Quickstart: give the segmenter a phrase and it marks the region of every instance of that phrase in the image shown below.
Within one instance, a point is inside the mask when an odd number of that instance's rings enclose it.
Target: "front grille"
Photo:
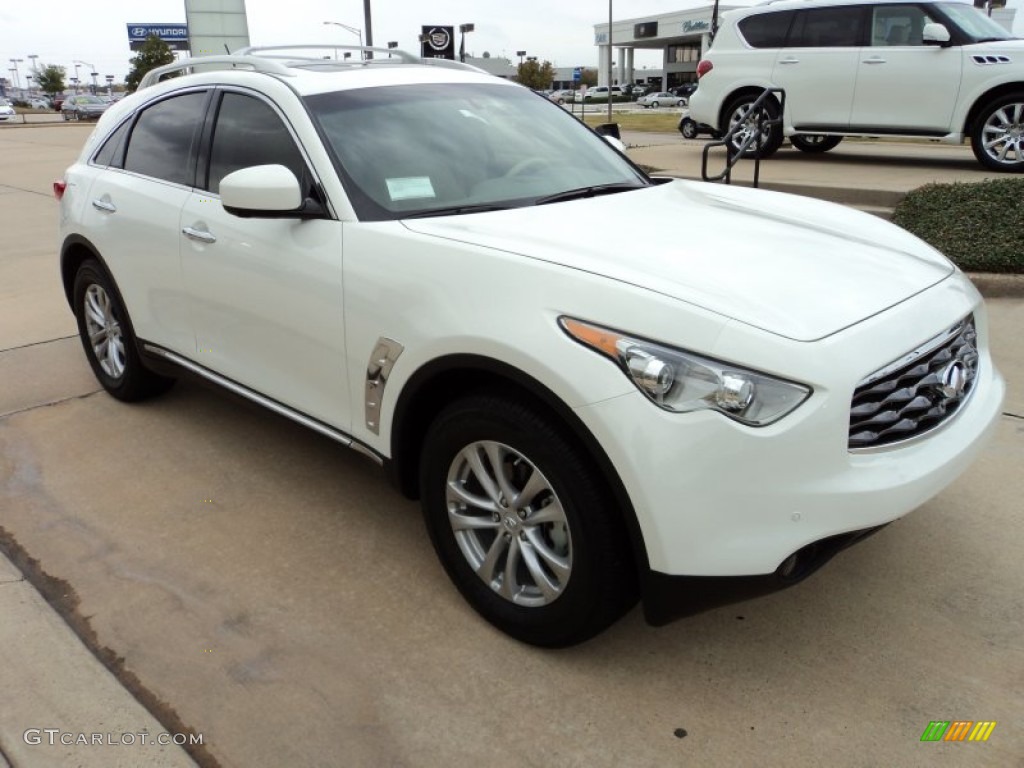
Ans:
[[[863,379],[852,396],[848,445],[851,450],[875,448],[911,439],[922,435],[937,427],[954,415],[971,394],[976,382],[979,360],[973,314],[939,336],[932,339],[906,355]]]

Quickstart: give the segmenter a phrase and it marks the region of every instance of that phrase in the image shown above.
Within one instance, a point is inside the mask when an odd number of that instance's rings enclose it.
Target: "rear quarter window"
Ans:
[[[790,26],[795,15],[794,11],[760,14],[748,17],[739,22],[738,29],[743,39],[751,46],[755,48],[780,48],[785,46]]]

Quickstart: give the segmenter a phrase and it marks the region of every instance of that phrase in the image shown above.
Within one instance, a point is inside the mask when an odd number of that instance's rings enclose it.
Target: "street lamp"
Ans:
[[[396,49],[399,45],[398,41],[389,41],[387,44],[387,48],[390,49]]]
[[[324,21],[323,25],[331,25],[340,27],[345,30],[356,35],[359,39],[360,48],[363,48],[363,35],[362,30],[336,21]],[[347,54],[344,58],[350,58]]]
[[[523,50],[518,50],[517,52],[516,50],[516,54],[520,59],[520,65],[522,65],[525,55],[526,57],[527,51]]]
[[[112,83],[116,76],[107,74],[109,75],[105,75],[105,79],[107,83],[107,93],[108,97],[112,98]]]
[[[464,63],[465,61],[465,34],[474,31],[476,25],[472,23],[459,24],[459,30],[461,34],[460,43],[460,61]]]
[[[96,78],[98,75],[95,65],[81,60],[74,61],[76,72],[76,77],[78,74],[78,69],[79,65],[89,67],[93,81],[92,86],[92,92],[95,96],[96,88]]]
[[[75,93],[78,94],[78,89],[77,85],[80,81],[79,76],[79,66],[80,66],[78,62],[73,62],[73,66],[75,71],[75,77],[70,79],[75,83]]]
[[[18,63],[21,63],[25,60],[18,58],[11,58],[9,61],[14,65],[12,70],[14,75],[15,83],[16,88],[20,89],[20,81],[18,73]]]

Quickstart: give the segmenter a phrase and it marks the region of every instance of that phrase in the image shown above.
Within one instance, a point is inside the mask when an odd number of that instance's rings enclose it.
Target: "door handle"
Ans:
[[[181,232],[189,238],[200,242],[209,243],[215,243],[217,239],[215,235],[207,231],[198,230],[191,227],[184,227]]]
[[[862,60],[862,63],[869,64],[879,64],[886,63],[885,59],[879,56],[871,58]]]
[[[784,65],[789,64],[796,64],[801,61],[797,58],[792,57],[785,59],[781,60],[777,63]]]
[[[117,211],[116,207],[113,203],[106,200],[98,199],[94,199],[91,204],[95,209],[112,213]]]

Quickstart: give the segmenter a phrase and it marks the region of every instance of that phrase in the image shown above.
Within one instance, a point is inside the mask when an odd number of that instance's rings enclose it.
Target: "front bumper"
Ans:
[[[830,337],[809,343],[787,341],[736,323],[726,326],[712,354],[812,386],[812,397],[790,415],[770,427],[751,429],[710,411],[674,415],[656,408],[638,393],[605,400],[577,411],[607,451],[634,506],[649,568],[643,576],[645,610],[653,623],[787,587],[806,577],[844,547],[923,504],[952,482],[979,454],[998,421],[1006,387],[987,351],[987,319],[979,295],[960,273],[900,305]],[[932,433],[916,441],[854,454],[848,448],[850,397],[857,382],[973,311],[978,325],[980,365],[974,392],[956,415]]]

